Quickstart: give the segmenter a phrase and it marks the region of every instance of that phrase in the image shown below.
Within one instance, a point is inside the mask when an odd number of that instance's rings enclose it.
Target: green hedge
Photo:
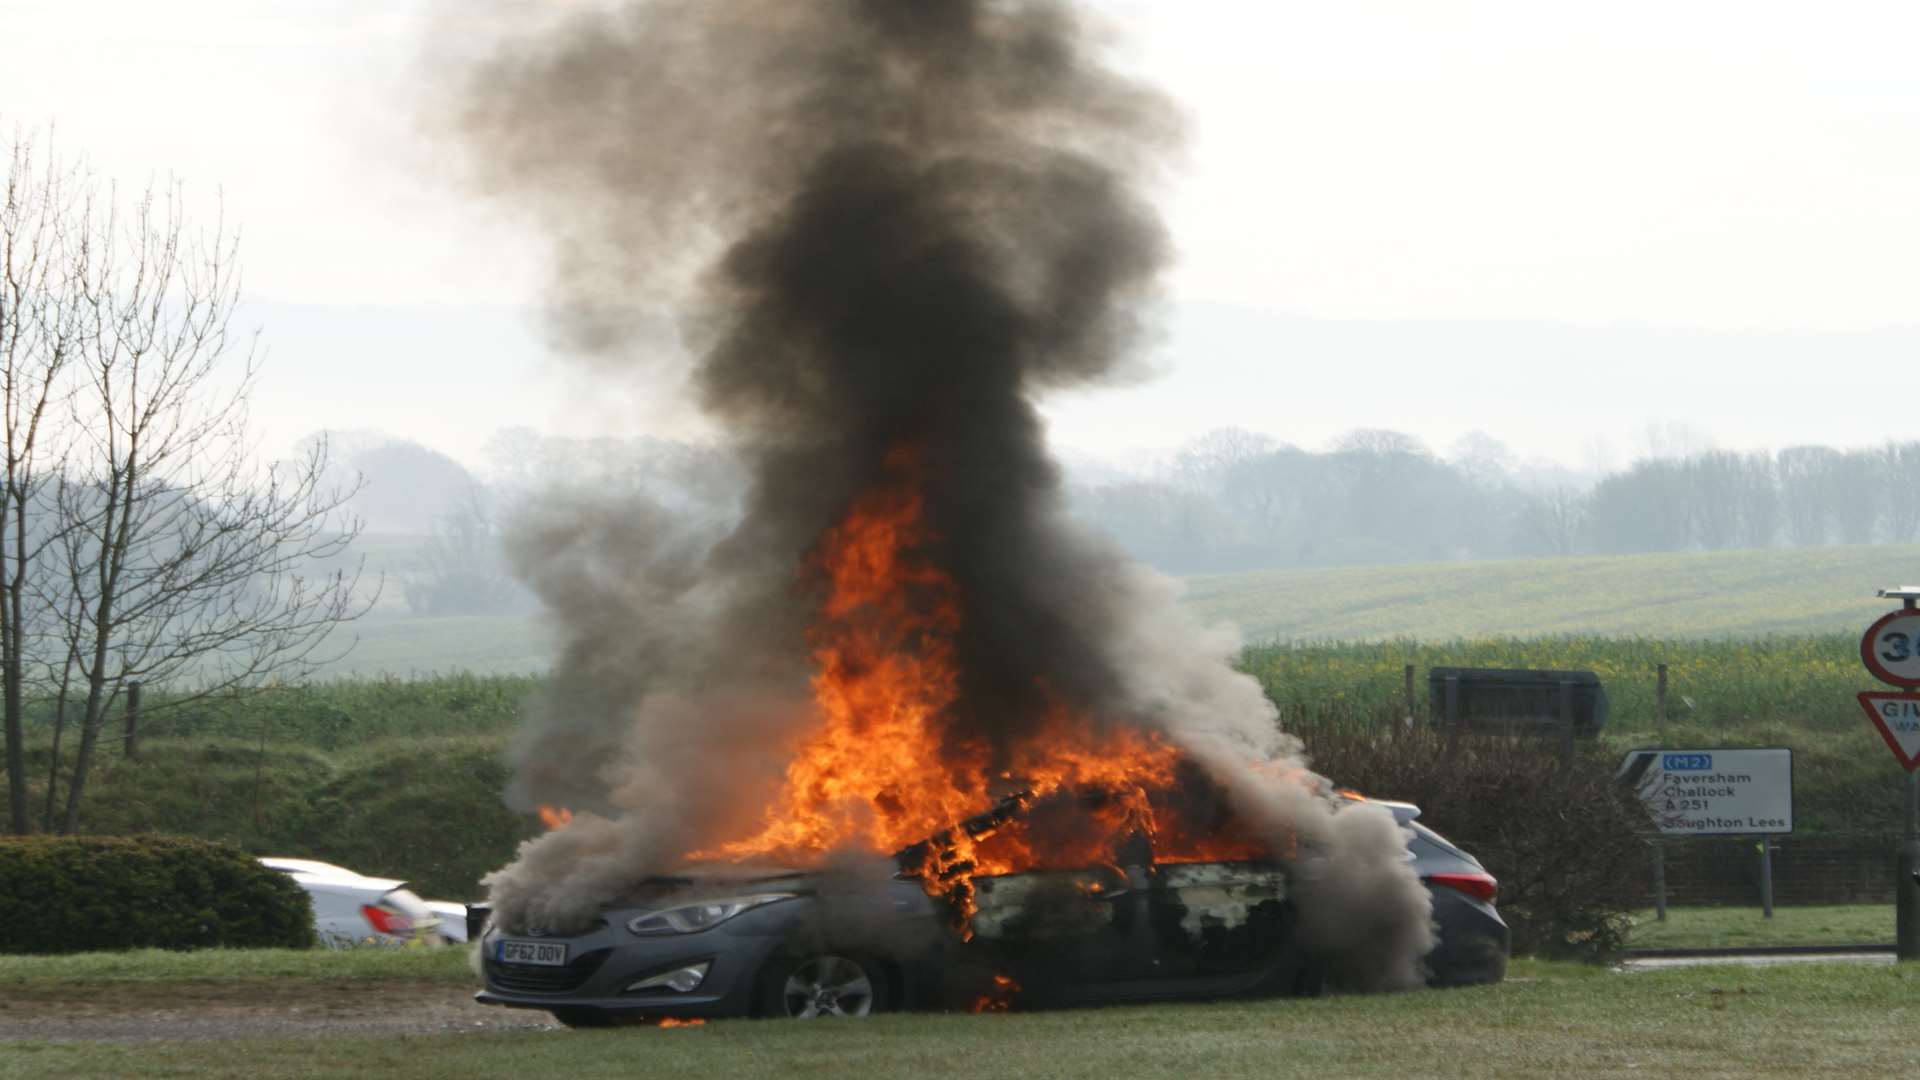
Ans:
[[[1499,909],[1511,929],[1513,954],[1606,961],[1624,945],[1631,914],[1645,904],[1644,877],[1653,825],[1636,794],[1613,778],[1618,763],[1611,753],[1583,744],[1569,764],[1562,764],[1552,739],[1464,736],[1451,746],[1445,734],[1423,726],[1408,731],[1380,722],[1367,727],[1332,725],[1300,732],[1314,769],[1338,783],[1380,798],[1412,802],[1423,809],[1421,821],[1478,858],[1499,882]]]
[[[313,916],[308,895],[286,875],[266,868],[232,845],[179,837],[29,837],[0,838],[0,953],[45,954],[141,948],[186,949],[209,947],[311,947],[314,943]]]
[[[465,901],[480,896],[479,878],[510,861],[519,843],[540,831],[538,824],[508,809],[502,796],[511,776],[502,736],[413,740],[387,739],[343,760],[335,778],[306,792],[299,806],[289,805],[276,826],[273,853],[321,858],[367,874],[405,879],[413,890],[426,898]]]

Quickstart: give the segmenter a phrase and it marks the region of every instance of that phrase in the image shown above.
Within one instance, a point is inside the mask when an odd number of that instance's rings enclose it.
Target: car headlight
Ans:
[[[637,916],[627,922],[628,931],[638,935],[693,933],[708,929],[753,908],[796,897],[791,893],[766,893],[704,901]]]
[[[665,988],[681,993],[689,993],[699,988],[704,980],[711,965],[710,961],[699,962],[632,983],[624,989],[629,992],[651,989]]]

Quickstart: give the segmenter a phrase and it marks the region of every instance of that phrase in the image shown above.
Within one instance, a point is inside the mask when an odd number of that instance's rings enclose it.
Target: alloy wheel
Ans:
[[[872,1012],[875,998],[872,978],[860,964],[844,957],[828,955],[806,959],[792,968],[782,989],[786,1015],[797,1018],[864,1016]]]

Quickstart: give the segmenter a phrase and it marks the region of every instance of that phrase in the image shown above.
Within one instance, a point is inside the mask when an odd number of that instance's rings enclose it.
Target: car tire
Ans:
[[[1441,988],[1496,984],[1504,980],[1509,954],[1502,942],[1486,935],[1469,935],[1442,951],[1438,951],[1428,959],[1432,972],[1427,982],[1430,987]]]
[[[1327,995],[1327,965],[1322,957],[1310,956],[1304,960],[1294,974],[1289,996],[1302,997],[1319,997]]]
[[[853,950],[824,948],[778,952],[765,966],[758,981],[756,1012],[763,1017],[806,1019],[863,1016],[890,1010],[896,1002],[888,967],[872,954]]]
[[[554,1019],[568,1028],[577,1029],[605,1028],[613,1026],[615,1021],[612,1015],[601,1009],[578,1007],[562,1007],[549,1010]]]

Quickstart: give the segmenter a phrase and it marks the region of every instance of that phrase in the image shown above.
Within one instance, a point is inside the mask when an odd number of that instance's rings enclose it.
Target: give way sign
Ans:
[[[1861,692],[1856,697],[1902,766],[1911,773],[1920,765],[1920,693]]]

